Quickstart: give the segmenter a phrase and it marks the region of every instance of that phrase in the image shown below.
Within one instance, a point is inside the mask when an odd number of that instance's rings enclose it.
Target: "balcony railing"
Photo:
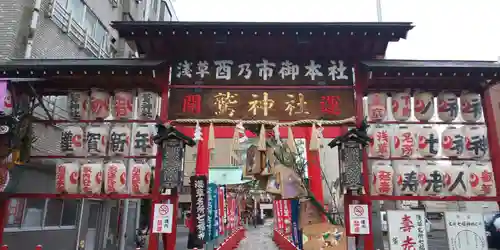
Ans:
[[[58,1],[53,1],[50,9],[48,15],[58,27],[62,29],[63,32],[67,33],[70,38],[83,49],[84,49],[92,53],[95,57],[100,58],[110,58],[111,56],[106,49],[106,45],[105,41],[101,44],[95,41],[95,39],[88,34],[86,29],[85,29],[72,18],[72,13],[67,11]]]

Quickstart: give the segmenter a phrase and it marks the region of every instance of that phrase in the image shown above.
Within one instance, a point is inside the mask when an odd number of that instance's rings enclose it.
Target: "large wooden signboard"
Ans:
[[[169,104],[169,119],[231,119],[235,120],[242,119],[278,120],[285,121],[308,119],[340,120],[349,118],[355,115],[354,98],[354,94],[352,89],[312,89],[280,90],[218,89],[204,89],[172,89],[170,93]]]
[[[194,61],[184,60],[173,63],[172,72],[172,85],[179,85],[242,85],[321,85],[352,86],[353,82],[352,65],[342,60],[333,59],[323,60],[299,60],[285,59],[281,60],[263,59],[258,60],[237,61],[233,60],[200,60]]]

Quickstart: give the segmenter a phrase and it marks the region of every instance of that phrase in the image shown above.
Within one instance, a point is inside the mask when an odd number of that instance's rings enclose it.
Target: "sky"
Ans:
[[[407,39],[389,45],[386,55],[389,59],[467,60],[498,60],[500,55],[500,0],[381,0],[382,6],[382,18],[384,22],[411,22],[416,26],[408,34]],[[228,0],[172,0],[177,15],[180,21],[208,21],[279,22],[377,22],[376,0]]]

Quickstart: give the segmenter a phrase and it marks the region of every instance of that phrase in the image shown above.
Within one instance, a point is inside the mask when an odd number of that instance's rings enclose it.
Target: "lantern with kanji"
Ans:
[[[420,184],[420,188],[419,188],[421,195],[428,196],[436,195],[440,195],[444,190],[444,184],[445,186],[444,180],[445,174],[444,170],[445,168],[441,165],[436,164],[432,162],[420,166],[419,180]]]
[[[105,164],[104,169],[104,190],[105,194],[118,193],[122,194],[127,192],[126,182],[127,180],[127,173],[125,164],[121,161],[108,162],[110,163]]]
[[[385,126],[381,125],[376,127],[371,131],[371,138],[373,139],[370,143],[370,156],[374,157],[389,158],[390,156],[390,148],[391,150],[390,143],[390,138],[388,126]]]
[[[442,92],[437,96],[438,110],[438,115],[440,119],[444,122],[451,122],[456,119],[459,111],[458,106],[458,101],[457,97],[454,93],[448,92]]]
[[[488,163],[483,163],[477,162],[469,165],[469,180],[471,188],[472,194],[478,196],[486,196],[490,195],[495,194],[495,189],[494,191],[495,186],[493,172],[491,165]]]
[[[80,192],[83,194],[100,194],[101,192],[103,180],[103,163],[86,163],[81,166],[80,171]]]
[[[157,110],[158,94],[154,92],[140,90],[139,88],[138,93],[138,106],[137,115],[139,120],[152,120],[156,118]]]
[[[147,125],[142,124],[142,125],[137,126],[134,132],[133,133],[134,140],[133,145],[133,154],[137,156],[148,155],[152,155],[153,153],[154,142],[153,137],[153,133],[152,128],[151,128]]]
[[[393,138],[394,142],[393,143],[393,151],[392,156],[395,157],[409,157],[413,156],[415,151],[416,151],[416,140],[415,135],[411,129],[407,126],[399,126],[399,128],[395,130],[395,132]]]
[[[418,169],[416,165],[411,163],[401,163],[394,166],[394,168],[396,179],[396,188],[395,192],[400,195],[417,195],[419,186],[418,175],[419,174]]]
[[[372,174],[373,178],[372,183],[372,193],[376,195],[393,195],[393,189],[394,171],[392,167],[389,162],[380,161],[376,163],[372,166]]]
[[[465,141],[465,149],[463,154],[463,158],[472,158],[479,159],[485,157],[488,153],[488,144],[485,127],[483,126],[471,125],[473,126],[463,126],[464,131]]]
[[[56,187],[56,193],[65,193],[74,194],[78,193],[79,189],[80,165],[77,161],[73,162],[69,162],[60,164],[56,166],[56,175],[55,179]]]
[[[73,91],[68,94],[67,100],[68,102],[68,108],[67,108],[70,119],[75,120],[84,120],[88,119],[88,111],[89,97],[88,92],[84,91]]]
[[[439,136],[436,130],[431,126],[424,126],[418,130],[418,146],[419,154],[423,157],[433,157],[437,155],[438,154],[440,145],[439,140]]]
[[[407,121],[411,116],[411,96],[409,92],[399,92],[392,95],[392,114],[395,120],[400,121]]]
[[[115,92],[114,96],[113,111],[113,115],[115,119],[132,119],[133,117],[133,109],[134,101],[135,97],[133,92],[131,91],[125,91],[121,90]]]
[[[442,135],[442,139],[441,143],[442,149],[443,156],[455,158],[463,154],[465,146],[465,142],[463,132],[463,130],[454,126],[449,126],[443,131]]]
[[[108,142],[108,127],[105,125],[99,126],[101,125],[91,125],[87,127],[86,131],[87,151],[88,155],[95,156],[105,156]]]
[[[455,164],[450,167],[445,168],[445,186],[447,191],[449,195],[456,196],[467,196],[470,188],[469,175],[470,177],[469,169],[465,164],[461,163],[462,164]]]
[[[130,134],[130,129],[128,125],[116,125],[111,129],[109,137],[109,145],[108,149],[109,153],[108,152],[109,156],[124,156],[129,154],[131,137]]]
[[[462,119],[466,122],[476,122],[482,118],[483,112],[481,101],[481,98],[479,94],[468,92],[463,92],[461,96],[460,97],[461,115]]]
[[[131,194],[137,195],[144,194],[148,194],[150,189],[150,183],[152,174],[151,167],[146,163],[136,163],[131,166],[129,173],[129,177],[128,179],[129,181]]]
[[[85,155],[84,132],[81,126],[66,126],[61,133],[60,144],[60,149],[62,154],[65,155],[81,156]]]
[[[103,119],[107,118],[110,114],[110,96],[108,92],[97,89],[93,89],[91,90],[90,99],[90,111],[89,115],[90,119]]]
[[[387,115],[387,94],[383,93],[371,93],[367,95],[368,117],[371,122],[372,121],[381,121],[385,119]]]
[[[434,113],[434,95],[430,92],[417,92],[414,96],[414,114],[416,119],[420,121],[427,121],[431,119],[433,117]]]
[[[12,115],[14,106],[13,104],[13,100],[12,93],[9,89],[6,89],[5,95],[4,98],[4,102],[2,114],[6,116],[8,116]]]

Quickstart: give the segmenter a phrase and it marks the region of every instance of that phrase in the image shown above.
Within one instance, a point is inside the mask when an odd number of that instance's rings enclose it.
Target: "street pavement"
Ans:
[[[246,238],[241,241],[239,245],[238,250],[279,250],[273,241],[272,237],[273,233],[272,220],[269,224],[266,220],[265,224],[261,226],[257,226],[257,228],[251,227],[248,228],[246,234]]]

